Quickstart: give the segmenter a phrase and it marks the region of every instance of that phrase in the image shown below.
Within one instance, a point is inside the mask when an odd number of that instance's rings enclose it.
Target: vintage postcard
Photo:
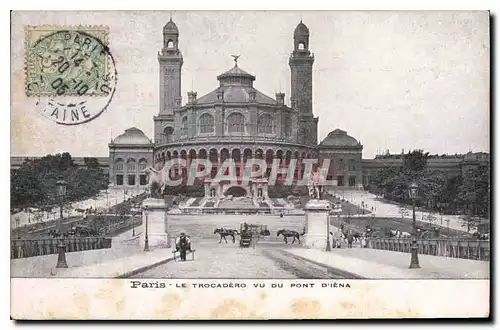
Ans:
[[[488,11],[302,11],[13,11],[11,15],[11,318],[24,319],[256,319],[487,318],[490,313],[490,19]]]

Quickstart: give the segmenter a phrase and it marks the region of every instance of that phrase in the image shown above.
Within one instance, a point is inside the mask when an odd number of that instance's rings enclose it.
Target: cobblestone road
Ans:
[[[187,255],[187,262],[170,262],[158,267],[137,275],[136,277],[145,278],[256,278],[260,279],[271,278],[296,278],[296,275],[277,266],[275,262],[263,255],[263,252],[267,250],[259,247],[253,248],[240,248],[238,243],[232,244],[227,244],[209,243],[207,244],[201,244],[196,247],[195,260],[191,261],[191,255]]]
[[[171,215],[168,222],[169,232],[172,237],[184,232],[191,237],[194,249],[196,249],[194,261],[190,261],[191,255],[187,256],[187,262],[170,262],[136,275],[135,278],[248,278],[260,279],[283,278],[343,278],[342,273],[338,274],[331,270],[314,264],[282,251],[294,247],[299,247],[299,244],[284,244],[282,237],[276,237],[277,230],[284,228],[301,232],[304,225],[304,217],[288,216],[283,217],[268,215],[201,215],[193,216]],[[239,248],[239,236],[234,237],[236,242],[232,244],[232,238],[227,238],[228,243],[218,243],[221,237],[213,233],[215,228],[222,227],[238,230],[242,222],[267,225],[271,233],[271,236],[261,238],[252,248]]]

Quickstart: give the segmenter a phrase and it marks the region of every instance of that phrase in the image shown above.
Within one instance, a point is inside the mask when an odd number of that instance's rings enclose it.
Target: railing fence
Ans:
[[[490,240],[453,240],[431,239],[424,240],[420,239],[417,240],[418,252],[420,254],[466,259],[483,260],[490,260]],[[394,239],[368,238],[366,247],[376,249],[410,253],[411,239]]]
[[[58,247],[63,241],[66,248],[65,252],[73,252],[90,250],[111,248],[112,243],[112,239],[107,237],[76,237],[74,238],[69,238],[59,239],[55,238],[37,239],[15,239],[11,240],[11,259],[26,258],[35,256],[39,256],[51,254],[58,254]]]

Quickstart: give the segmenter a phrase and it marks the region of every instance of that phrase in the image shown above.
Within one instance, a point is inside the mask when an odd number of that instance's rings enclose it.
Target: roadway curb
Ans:
[[[169,257],[156,263],[141,267],[137,268],[133,270],[114,277],[114,279],[125,279],[149,270],[167,263],[173,261],[174,259],[173,257]]]
[[[301,260],[326,268],[329,272],[340,274],[346,278],[347,279],[367,279],[367,278],[357,274],[353,273],[337,268],[331,266],[323,263],[319,262],[300,256],[296,255],[283,249],[280,251],[286,255],[289,255],[298,259]]]

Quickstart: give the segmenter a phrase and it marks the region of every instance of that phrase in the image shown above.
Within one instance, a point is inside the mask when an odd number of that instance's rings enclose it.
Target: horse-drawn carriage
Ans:
[[[270,232],[266,225],[250,224],[244,223],[240,225],[240,247],[250,247],[252,240],[256,240],[263,236],[270,236]]]

